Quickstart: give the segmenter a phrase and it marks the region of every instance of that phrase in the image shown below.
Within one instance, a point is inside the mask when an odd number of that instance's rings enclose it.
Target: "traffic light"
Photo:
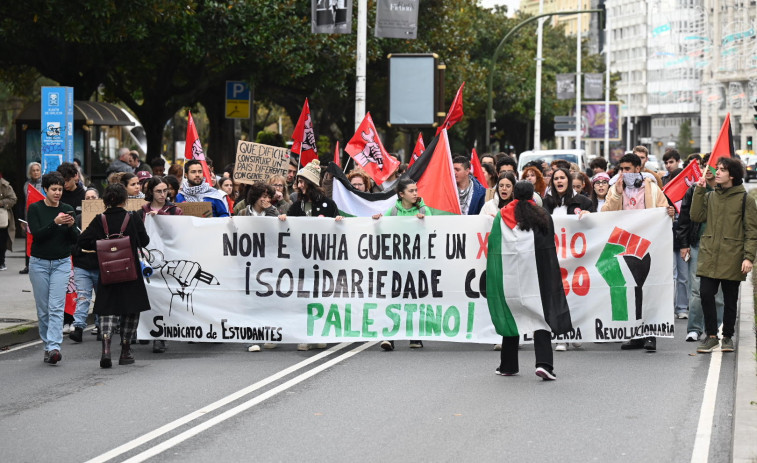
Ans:
[[[752,151],[753,149],[753,137],[751,136],[747,136],[746,139],[746,148],[748,151]]]
[[[756,98],[754,99],[753,100],[753,108],[755,109],[755,113],[753,123],[756,129],[757,127],[757,98]]]

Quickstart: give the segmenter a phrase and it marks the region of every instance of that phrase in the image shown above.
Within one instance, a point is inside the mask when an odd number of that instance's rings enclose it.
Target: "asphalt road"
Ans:
[[[555,353],[556,382],[543,382],[533,374],[534,353],[530,345],[520,350],[521,374],[513,378],[494,375],[499,353],[485,345],[426,342],[425,349],[411,350],[400,340],[394,352],[382,352],[378,346],[360,343],[333,345],[326,351],[297,352],[294,345],[257,353],[246,352],[244,345],[170,343],[166,354],[153,354],[149,346],[135,347],[136,365],[99,369],[99,344],[87,332],[84,344],[63,343],[64,360],[58,366],[43,365],[41,344],[31,345],[0,354],[0,439],[3,462],[74,461],[332,461],[563,461],[691,461],[710,360],[710,355],[694,355],[695,343],[684,342],[686,320],[676,320],[676,339],[658,339],[658,352],[620,351],[618,344],[584,344],[583,349]],[[709,462],[730,462],[735,356],[723,355],[709,456]]]

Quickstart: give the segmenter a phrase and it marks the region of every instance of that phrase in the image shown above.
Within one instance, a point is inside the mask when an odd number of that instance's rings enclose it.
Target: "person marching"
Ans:
[[[118,365],[134,364],[135,360],[130,349],[131,339],[135,337],[141,312],[150,310],[150,304],[142,275],[138,274],[135,280],[103,285],[101,273],[97,286],[94,312],[100,316],[102,335],[102,350],[100,362],[100,368],[108,368],[112,367],[111,356],[111,339],[115,325],[120,325],[121,341],[121,352]],[[124,209],[127,201],[127,192],[124,186],[119,183],[110,185],[106,188],[102,198],[106,209],[104,213],[96,216],[79,238],[79,245],[84,250],[96,250],[96,241],[109,237],[104,229],[101,217],[105,217],[109,233],[120,230],[125,219],[132,214]],[[149,244],[150,239],[145,230],[143,222],[136,216],[130,218],[123,235],[129,237],[135,262],[139,262],[137,247]]]
[[[61,361],[62,355],[60,351],[63,335],[63,323],[66,291],[71,270],[71,247],[80,235],[74,224],[74,207],[61,202],[65,183],[63,176],[56,171],[44,175],[42,179],[42,187],[46,195],[45,199],[31,204],[28,210],[29,231],[34,235],[29,266],[29,275],[34,295],[39,323],[39,332],[45,348],[44,362],[54,365]]]
[[[518,181],[513,189],[514,200],[502,209],[495,219],[490,234],[487,261],[487,301],[494,326],[498,334],[503,335],[500,364],[494,373],[503,376],[511,376],[519,374],[518,345],[520,337],[527,332],[532,332],[536,357],[535,374],[544,380],[555,380],[550,332],[564,334],[572,330],[571,315],[562,285],[554,238],[554,226],[551,216],[533,202],[534,187],[529,181]],[[534,285],[538,291],[531,291],[537,297],[523,297],[522,292],[530,289],[519,287],[518,282]]]
[[[414,216],[422,220],[427,215],[432,215],[432,211],[426,206],[422,198],[418,196],[418,190],[416,182],[409,178],[402,178],[397,183],[396,189],[398,198],[395,205],[384,215],[393,216],[410,217]],[[379,345],[383,350],[390,351],[394,350],[394,342],[385,340]],[[421,340],[410,340],[409,348],[422,348],[423,344]],[[383,214],[379,213],[372,216],[375,220],[379,219]]]
[[[691,221],[708,224],[700,239],[697,274],[700,278],[700,293],[705,322],[706,337],[697,348],[697,353],[710,353],[719,345],[722,352],[731,352],[735,350],[733,339],[736,318],[739,286],[752,269],[757,249],[757,205],[747,194],[743,184],[743,168],[739,160],[722,156],[717,162],[715,177],[716,186],[714,191],[707,192],[705,177],[700,178],[694,192],[690,213]],[[719,344],[715,296],[721,286],[724,300],[722,340]]]

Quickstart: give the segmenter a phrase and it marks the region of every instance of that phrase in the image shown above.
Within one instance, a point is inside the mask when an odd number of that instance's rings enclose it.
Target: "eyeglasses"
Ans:
[[[609,183],[609,181],[605,180],[598,180],[594,182],[595,186],[596,184],[603,185],[608,185]]]
[[[168,189],[159,189],[161,190],[155,189],[157,190],[153,190],[153,194],[158,195],[163,195],[168,193]]]
[[[352,183],[351,185],[356,188],[361,187],[363,187],[366,186],[362,183]]]
[[[285,186],[282,184],[273,184],[271,185],[275,188],[282,188]]]

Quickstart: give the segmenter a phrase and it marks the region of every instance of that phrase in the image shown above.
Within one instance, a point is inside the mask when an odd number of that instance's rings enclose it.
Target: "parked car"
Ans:
[[[585,150],[565,149],[567,150],[549,150],[527,151],[522,152],[518,158],[518,172],[522,172],[524,165],[531,161],[540,160],[549,163],[557,159],[563,159],[571,163],[575,163],[578,165],[581,172],[585,172],[588,165],[588,158]]]

